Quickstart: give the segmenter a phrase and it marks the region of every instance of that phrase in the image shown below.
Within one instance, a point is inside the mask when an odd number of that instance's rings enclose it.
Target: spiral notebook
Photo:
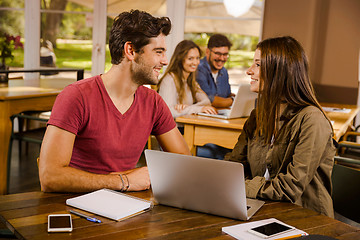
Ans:
[[[137,215],[149,210],[153,207],[153,203],[150,201],[128,195],[115,191],[107,189],[102,189],[77,197],[71,198],[66,200],[66,204],[73,207],[86,211],[108,218],[118,221]]]

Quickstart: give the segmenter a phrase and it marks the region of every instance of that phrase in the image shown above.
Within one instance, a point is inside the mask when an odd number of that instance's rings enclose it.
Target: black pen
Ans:
[[[70,213],[71,213],[78,216],[82,217],[89,221],[97,223],[101,223],[101,220],[100,220],[96,218],[91,217],[81,213],[71,210],[70,209]]]

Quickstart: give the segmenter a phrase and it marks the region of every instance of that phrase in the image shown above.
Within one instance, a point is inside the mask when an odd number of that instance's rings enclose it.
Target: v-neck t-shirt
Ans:
[[[107,92],[100,76],[96,76],[73,83],[66,87],[58,96],[54,104],[48,125],[53,125],[70,132],[76,135],[71,159],[70,166],[79,169],[95,173],[106,174],[111,172],[124,171],[134,168],[144,148],[150,134],[159,135],[166,133],[176,127],[175,122],[166,104],[163,100],[154,90],[141,86],[136,90],[134,100],[129,109],[123,115],[118,111]]]

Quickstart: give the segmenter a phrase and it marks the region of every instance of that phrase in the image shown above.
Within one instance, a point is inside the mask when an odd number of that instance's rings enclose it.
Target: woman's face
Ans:
[[[183,71],[190,73],[195,72],[200,62],[200,54],[197,48],[193,48],[189,50],[186,56],[183,61]]]
[[[251,83],[250,81],[251,86],[251,88],[250,86],[251,91],[259,93],[260,79],[260,63],[261,51],[258,49],[256,49],[254,57],[253,63],[248,69],[246,72],[247,75],[250,75],[251,79]]]

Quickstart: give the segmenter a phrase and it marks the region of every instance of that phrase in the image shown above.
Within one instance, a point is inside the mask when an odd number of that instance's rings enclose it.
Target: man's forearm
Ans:
[[[107,188],[115,190],[121,190],[122,186],[121,178],[117,175],[111,174],[95,174],[80,170],[70,167],[64,167],[56,171],[56,175],[52,170],[44,172],[40,175],[41,183],[42,190],[46,192],[87,192],[103,188]]]
[[[226,108],[231,106],[233,102],[233,99],[231,97],[225,98],[217,96],[215,96],[214,99],[213,103],[212,101],[212,106],[216,108]]]

